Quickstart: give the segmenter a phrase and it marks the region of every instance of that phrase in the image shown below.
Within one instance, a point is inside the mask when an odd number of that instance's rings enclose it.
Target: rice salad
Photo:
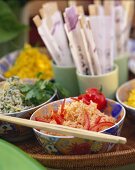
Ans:
[[[23,99],[23,95],[20,90],[19,88],[20,84],[24,83],[19,79],[20,78],[13,76],[15,77],[12,77],[8,79],[2,84],[2,88],[0,88],[0,113],[8,113],[19,112],[19,111],[27,109],[32,107],[34,106],[27,106]]]

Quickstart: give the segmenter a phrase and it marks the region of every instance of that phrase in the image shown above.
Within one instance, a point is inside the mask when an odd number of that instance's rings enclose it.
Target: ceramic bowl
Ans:
[[[32,136],[33,132],[32,134],[32,129],[30,128],[26,128],[28,127],[21,126],[14,124],[6,122],[0,121],[0,138],[2,138],[12,142],[16,142],[21,141],[27,139]],[[3,113],[5,115],[14,117],[18,117],[26,119],[29,119],[33,112],[37,110],[37,109],[50,102],[55,100],[57,92],[58,91],[55,91],[52,97],[47,101],[35,107],[25,110],[23,110],[19,112],[5,114]],[[0,82],[0,87],[2,87],[3,83],[4,82]],[[30,83],[31,81],[31,80],[29,81]],[[28,78],[27,81],[28,82]]]
[[[78,138],[71,136],[56,136],[43,133],[35,129],[33,129],[37,138],[39,142],[42,146],[47,154],[62,155],[76,155],[85,154],[98,153],[107,152],[111,150],[115,145],[116,144],[100,142],[96,141]],[[115,135],[120,135],[121,130],[124,120],[126,112],[125,111],[124,107],[118,103],[112,100],[108,99],[107,100],[107,106],[105,110],[104,109],[105,114],[110,115],[116,118],[117,119],[117,123],[113,126],[101,132],[104,133]],[[33,113],[30,119],[35,121],[35,117],[41,117],[45,114],[48,114],[52,109],[57,110],[57,109],[61,103],[62,105],[63,100],[60,100],[53,102],[46,105],[39,109]],[[70,102],[72,101],[69,97],[68,99],[67,97],[66,102]]]
[[[129,92],[133,89],[135,89],[135,79],[131,80],[125,83],[118,88],[116,94],[116,98],[119,103],[120,103],[126,108],[127,112],[127,117],[131,119],[129,120],[131,120],[135,121],[135,108],[132,107],[127,105],[127,104],[124,103],[127,99],[129,95]]]

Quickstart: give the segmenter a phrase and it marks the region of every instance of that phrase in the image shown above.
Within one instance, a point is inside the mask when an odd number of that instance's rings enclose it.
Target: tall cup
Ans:
[[[118,86],[118,66],[116,65],[115,64],[113,70],[108,73],[101,75],[97,75],[93,76],[89,75],[84,75],[80,74],[77,70],[77,76],[80,92],[81,93],[85,93],[85,90],[88,88],[96,88],[100,89],[102,86],[102,91],[108,99],[109,98],[114,99],[115,97],[115,93]]]
[[[53,69],[54,73],[54,77],[56,82],[58,83],[69,92],[69,96],[78,96],[79,94],[79,89],[77,79],[76,73],[76,69],[75,66],[65,67],[67,66],[58,66],[54,64],[52,64]]]
[[[116,63],[114,64],[117,64],[119,68],[119,86],[126,82],[128,79],[128,62],[129,54],[127,53],[123,53],[125,54],[121,54],[121,55],[116,57],[114,62]]]

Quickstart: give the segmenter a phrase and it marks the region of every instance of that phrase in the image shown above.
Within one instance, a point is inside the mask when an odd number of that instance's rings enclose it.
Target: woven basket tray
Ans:
[[[123,136],[127,137],[128,141],[129,142],[125,145],[118,145],[115,149],[114,151],[107,153],[88,155],[66,156],[60,156],[46,155],[43,150],[41,146],[38,143],[35,138],[33,138],[24,142],[19,143],[15,144],[18,146],[26,152],[31,156],[36,159],[40,162],[47,167],[52,168],[60,169],[69,170],[86,169],[89,167],[91,169],[99,170],[106,168],[111,168],[129,164],[134,163],[135,163],[135,124],[134,124],[128,120],[125,120],[125,122],[124,126],[122,130],[122,136]]]

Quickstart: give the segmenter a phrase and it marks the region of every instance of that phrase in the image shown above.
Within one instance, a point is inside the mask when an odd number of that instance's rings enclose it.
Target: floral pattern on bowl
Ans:
[[[116,144],[100,142],[96,141],[78,138],[71,136],[55,136],[43,133],[35,129],[33,129],[37,138],[39,142],[42,146],[47,154],[64,155],[76,155],[87,154],[98,153],[107,152],[111,150],[114,146]],[[110,115],[111,115],[116,118],[118,122],[113,126],[101,132],[114,135],[120,135],[121,129],[124,121],[125,115],[125,110],[123,106],[113,100],[107,99],[107,106],[105,110],[104,109],[105,114]],[[58,100],[60,101],[57,101],[50,103],[34,112],[30,119],[35,121],[35,117],[37,117],[48,113],[53,109],[57,109],[60,104],[61,104],[63,100]],[[72,100],[68,98],[67,100],[66,98],[66,102],[71,102]]]

